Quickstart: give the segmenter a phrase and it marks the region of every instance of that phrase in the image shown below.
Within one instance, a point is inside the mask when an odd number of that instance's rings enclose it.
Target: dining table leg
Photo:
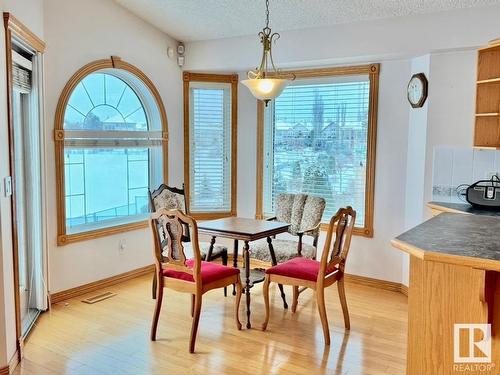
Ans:
[[[245,287],[247,314],[247,326],[246,324],[247,329],[251,329],[250,314],[250,264],[249,247],[249,243],[248,241],[244,241],[243,253],[245,264],[245,279],[246,283]]]
[[[233,255],[233,266],[234,268],[238,268],[238,240],[236,239],[234,240]],[[233,283],[233,296],[237,295],[236,294],[235,286]]]
[[[272,265],[275,266],[277,265],[277,261],[273,246],[271,237],[267,237],[267,240],[270,253],[271,257]],[[283,302],[284,308],[288,310],[288,305],[286,301],[286,297],[284,291],[283,285],[282,284],[278,284],[278,285]]]

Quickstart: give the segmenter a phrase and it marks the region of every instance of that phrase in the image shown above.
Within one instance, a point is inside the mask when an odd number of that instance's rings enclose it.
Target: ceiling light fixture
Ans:
[[[295,79],[295,75],[291,74],[286,75],[282,73],[275,67],[271,51],[273,39],[275,43],[280,36],[278,33],[272,33],[269,23],[269,0],[266,0],[266,25],[259,34],[260,40],[263,46],[263,52],[260,65],[256,70],[252,70],[247,73],[248,79],[241,81],[251,92],[256,98],[265,102],[266,106],[270,100],[274,99],[279,96],[290,82]]]

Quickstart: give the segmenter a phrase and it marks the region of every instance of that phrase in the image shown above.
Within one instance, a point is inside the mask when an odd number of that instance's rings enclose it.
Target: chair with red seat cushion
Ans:
[[[181,292],[190,293],[192,297],[191,314],[193,318],[189,349],[190,353],[194,352],[195,343],[202,303],[202,295],[212,289],[226,287],[230,285],[236,285],[237,289],[234,311],[237,330],[242,329],[238,314],[238,310],[242,292],[242,286],[238,269],[214,263],[202,261],[201,253],[198,240],[198,230],[196,221],[178,210],[160,209],[151,216],[150,223],[153,234],[156,269],[155,273],[158,281],[158,286],[156,290],[156,303],[151,330],[151,340],[155,341],[164,288],[169,288]],[[187,259],[184,251],[183,236],[185,226],[189,225],[194,258]],[[167,238],[166,255],[158,233],[160,227]]]
[[[296,311],[300,286],[312,289],[316,291],[317,304],[322,324],[325,342],[329,346],[330,338],[324,298],[324,289],[337,282],[338,290],[344,318],[345,328],[350,330],[350,323],[344,287],[344,271],[355,221],[356,213],[351,207],[339,209],[336,214],[330,221],[321,261],[313,260],[299,257],[267,269],[263,290],[266,314],[262,329],[266,330],[269,319],[269,283],[274,282],[280,284],[293,286],[293,294],[292,313]]]
[[[220,264],[202,261],[201,264],[201,279],[203,283],[208,283],[220,280],[221,279],[239,274],[239,269],[225,266]],[[193,274],[189,273],[172,270],[167,268],[163,270],[163,276],[187,281],[194,282]],[[194,259],[186,260],[186,265],[191,271],[194,264]]]

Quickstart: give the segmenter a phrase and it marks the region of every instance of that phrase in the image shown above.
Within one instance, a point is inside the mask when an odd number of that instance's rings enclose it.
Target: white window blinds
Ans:
[[[357,226],[364,226],[367,151],[368,117],[370,83],[368,75],[364,76],[345,76],[296,80],[293,85],[286,88],[282,95],[266,108],[264,134],[264,189],[263,193],[264,215],[273,214],[276,195],[284,192],[295,193],[301,192],[324,197],[327,203],[322,222],[327,222],[335,213],[338,208],[350,205],[357,211]]]
[[[208,212],[231,212],[231,206],[231,83],[212,83],[190,82],[189,91],[189,117],[190,163],[189,167],[190,179],[189,191],[190,197],[190,211],[195,213]]]

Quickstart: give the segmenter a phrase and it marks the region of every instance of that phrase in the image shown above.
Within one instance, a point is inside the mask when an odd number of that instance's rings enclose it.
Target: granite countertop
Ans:
[[[458,213],[450,213],[444,212],[415,227],[400,235],[392,242],[394,246],[410,253],[418,250],[423,258],[428,251],[433,257],[436,261],[439,255],[449,259],[454,256],[460,257],[477,258],[492,261],[500,261],[500,218],[484,215],[466,215]],[[500,267],[500,263],[493,262],[494,268]]]
[[[467,203],[455,203],[441,202],[433,201],[429,202],[429,206],[438,206],[438,208],[442,208],[447,209],[451,211],[458,211],[469,214],[489,216],[493,216],[500,217],[500,210],[496,211],[492,210],[487,210],[475,208],[471,205]]]

